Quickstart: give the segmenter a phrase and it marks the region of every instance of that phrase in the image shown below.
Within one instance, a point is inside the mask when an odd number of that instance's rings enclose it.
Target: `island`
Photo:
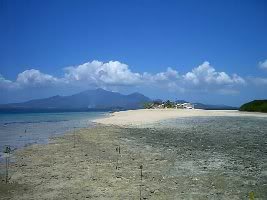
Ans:
[[[249,102],[242,105],[239,110],[241,111],[256,112],[263,112],[267,113],[267,100],[255,100],[250,102]]]

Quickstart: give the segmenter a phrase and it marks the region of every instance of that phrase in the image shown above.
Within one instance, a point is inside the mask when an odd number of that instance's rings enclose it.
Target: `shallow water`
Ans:
[[[90,120],[100,117],[104,117],[106,113],[102,112],[63,112],[61,113],[32,113],[4,114],[0,114],[0,149],[2,154],[5,145],[10,145],[12,149],[20,148],[26,146],[30,144],[41,143],[47,143],[50,137],[56,136],[67,132],[72,131],[76,128],[81,128],[88,127],[93,124]],[[1,162],[1,156],[0,159]]]

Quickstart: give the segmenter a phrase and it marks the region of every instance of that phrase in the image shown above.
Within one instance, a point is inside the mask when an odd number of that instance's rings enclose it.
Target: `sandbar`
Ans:
[[[152,123],[159,122],[157,121],[172,119],[182,117],[199,117],[222,116],[231,116],[236,117],[240,116],[247,117],[267,117],[267,113],[261,113],[243,112],[236,110],[213,110],[191,109],[140,109],[138,110],[131,110],[115,112],[111,114],[105,118],[101,118],[94,120],[94,122],[107,125],[131,126],[137,126]]]

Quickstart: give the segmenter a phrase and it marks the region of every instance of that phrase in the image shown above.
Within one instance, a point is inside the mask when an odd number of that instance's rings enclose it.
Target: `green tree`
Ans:
[[[169,108],[174,108],[175,106],[175,104],[169,100],[168,100],[164,103],[164,107]]]
[[[151,109],[153,107],[153,103],[149,102],[146,102],[143,104],[143,108],[146,109]]]

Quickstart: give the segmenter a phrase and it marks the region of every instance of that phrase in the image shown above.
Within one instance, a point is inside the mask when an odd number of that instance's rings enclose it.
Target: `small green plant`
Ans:
[[[120,168],[118,166],[119,161],[119,157],[121,153],[120,146],[119,146],[117,147],[116,148],[117,157],[116,155],[117,159],[116,160],[116,169]]]
[[[76,146],[76,127],[72,127],[74,128],[73,137],[73,148],[77,147]]]
[[[3,152],[6,154],[6,176],[5,180],[6,184],[8,183],[9,175],[8,176],[9,172],[8,174],[9,166],[9,158],[11,151],[10,145],[9,147],[8,145],[6,146],[5,147]]]
[[[254,192],[252,190],[249,194],[249,200],[255,200],[254,196]]]
[[[142,179],[143,175],[142,171],[143,169],[143,165],[140,165],[139,170],[140,168],[140,192],[139,190],[140,194],[140,200],[142,199]]]
[[[146,109],[151,109],[153,107],[153,103],[149,102],[145,102],[144,104],[143,102],[143,108]]]
[[[164,107],[167,108],[174,108],[175,106],[174,102],[172,102],[169,100],[168,100],[164,103]]]

